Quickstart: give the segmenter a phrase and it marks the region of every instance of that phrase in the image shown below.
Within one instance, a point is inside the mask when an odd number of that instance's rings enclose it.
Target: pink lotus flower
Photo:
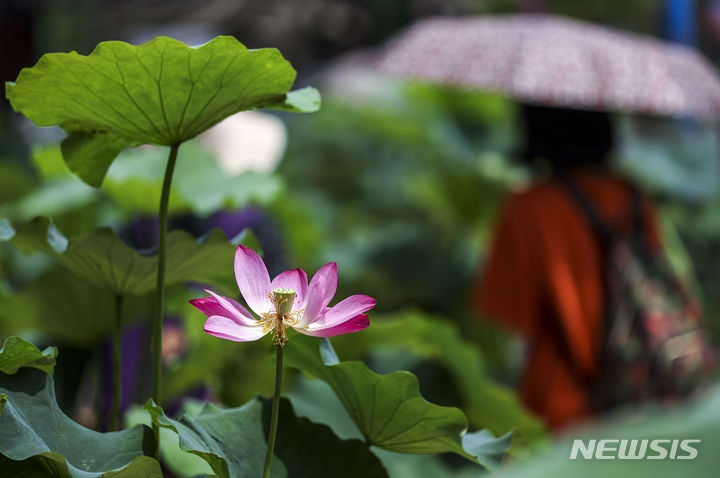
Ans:
[[[273,330],[275,334],[275,342],[283,346],[287,340],[286,329],[291,327],[303,334],[321,337],[329,337],[361,330],[369,326],[369,318],[363,313],[375,306],[376,301],[367,295],[353,295],[331,307],[327,307],[334,296],[337,288],[337,265],[334,261],[321,267],[313,277],[308,286],[307,274],[299,268],[281,273],[271,281],[266,267],[260,257],[252,249],[239,245],[236,251],[234,266],[237,283],[243,298],[249,307],[260,319],[255,318],[249,311],[233,299],[220,296],[208,290],[210,297],[190,300],[190,303],[208,316],[204,329],[207,333],[222,338],[240,342],[257,340]]]

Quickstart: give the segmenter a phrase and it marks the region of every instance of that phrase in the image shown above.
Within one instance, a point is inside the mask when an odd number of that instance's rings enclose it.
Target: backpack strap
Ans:
[[[616,236],[616,234],[603,218],[599,211],[588,197],[571,177],[565,173],[559,173],[556,177],[559,183],[572,199],[575,204],[580,208],[594,232],[601,240],[603,245],[609,244]]]
[[[630,211],[633,230],[631,234],[635,243],[644,246],[640,250],[643,255],[650,254],[652,250],[652,244],[650,230],[647,223],[644,206],[645,204],[642,193],[634,184],[630,183]]]
[[[599,239],[602,250],[607,251],[611,244],[620,238],[621,234],[614,230],[603,217],[599,210],[590,198],[568,174],[560,172],[555,176],[558,182],[582,213],[591,228],[594,235]],[[630,184],[630,193],[629,218],[632,228],[633,240],[640,240],[645,234],[645,221],[643,211],[643,203],[640,191]],[[570,369],[579,382],[589,386],[592,379],[586,372],[580,369],[572,351],[569,339],[562,330],[562,325],[552,318],[556,327],[560,327],[558,337],[558,344],[569,361]],[[606,316],[603,328],[607,332],[612,326],[612,318]],[[608,284],[604,284],[603,294],[606,307],[609,300]]]
[[[555,176],[559,183],[581,210],[593,231],[605,246],[621,236],[605,221],[598,209],[570,176],[566,173],[560,173]],[[649,249],[651,243],[644,211],[644,203],[641,191],[633,184],[629,183],[629,219],[631,227],[631,236],[636,244],[642,244]]]
[[[569,196],[573,203],[578,207],[590,226],[593,233],[600,241],[600,247],[604,250],[611,244],[616,235],[603,218],[600,212],[584,192],[580,188],[576,182],[566,173],[558,172],[555,177],[562,188]],[[554,335],[559,350],[567,359],[570,370],[578,382],[589,388],[592,380],[585,370],[581,369],[572,350],[570,338],[566,334],[564,327],[553,313],[548,310],[548,317],[552,330],[558,331]],[[603,287],[605,300],[607,304],[607,287]]]

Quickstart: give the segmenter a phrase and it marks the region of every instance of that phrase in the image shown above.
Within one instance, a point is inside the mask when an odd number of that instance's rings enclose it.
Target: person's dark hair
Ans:
[[[524,125],[525,143],[524,159],[530,162],[541,158],[546,160],[556,169],[565,169],[569,167],[580,167],[605,164],[613,147],[613,133],[609,114],[605,112],[589,111],[561,108],[538,106],[524,104],[520,107]]]

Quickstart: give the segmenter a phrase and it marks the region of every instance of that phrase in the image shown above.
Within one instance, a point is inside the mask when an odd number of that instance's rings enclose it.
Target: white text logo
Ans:
[[[639,460],[644,459],[659,460],[666,459],[691,460],[696,458],[698,454],[698,446],[702,440],[698,439],[612,439],[588,440],[574,439],[570,455],[570,460],[583,459],[612,460],[616,459],[625,460]]]

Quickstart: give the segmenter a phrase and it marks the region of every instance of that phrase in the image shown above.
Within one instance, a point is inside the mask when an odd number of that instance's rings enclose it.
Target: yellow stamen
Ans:
[[[267,313],[263,313],[258,325],[260,325],[265,333],[273,329],[275,337],[274,342],[282,347],[287,341],[287,328],[298,324],[303,314],[304,309],[292,312],[292,307],[294,303],[296,292],[291,289],[283,288],[285,289],[276,289],[269,293],[268,297],[273,305],[274,310]]]

